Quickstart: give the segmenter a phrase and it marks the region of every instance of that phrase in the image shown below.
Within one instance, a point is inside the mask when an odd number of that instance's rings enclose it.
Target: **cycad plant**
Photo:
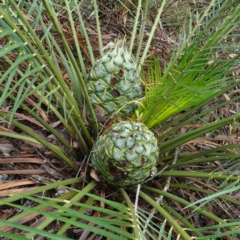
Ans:
[[[153,6],[151,1],[127,1],[106,5],[112,12],[117,6],[124,10],[125,27],[131,23],[132,32],[107,45],[102,34],[104,14],[103,2],[91,1],[24,1],[2,0],[0,4],[0,107],[1,126],[0,131],[2,139],[15,141],[32,150],[35,154],[1,159],[1,174],[29,174],[29,178],[15,179],[7,178],[1,185],[1,201],[0,236],[4,239],[85,239],[97,239],[100,235],[106,239],[239,239],[239,221],[239,147],[238,140],[233,135],[238,129],[239,114],[237,104],[240,98],[238,93],[240,60],[239,55],[239,38],[240,6],[239,1],[213,0],[201,11],[193,10],[189,16],[188,24],[184,24],[180,34],[173,43],[173,50],[169,61],[161,61],[151,53],[150,49],[159,25],[162,26],[161,17],[166,6],[166,1],[158,2]],[[147,32],[147,17],[155,13],[150,32]],[[28,169],[18,169],[24,162]]]

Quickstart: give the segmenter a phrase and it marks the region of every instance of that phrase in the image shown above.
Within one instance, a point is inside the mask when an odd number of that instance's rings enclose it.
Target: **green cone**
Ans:
[[[109,131],[101,135],[93,148],[91,159],[93,166],[103,180],[109,184],[116,186],[122,187],[130,185],[134,185],[142,182],[150,176],[156,174],[156,163],[158,155],[158,151],[157,140],[154,135],[144,124],[127,121],[123,121],[113,125]]]
[[[97,60],[90,73],[90,80],[88,84],[88,89],[90,98],[93,105],[97,105],[103,108],[106,116],[115,113],[116,113],[120,116],[125,116],[134,112],[137,107],[137,103],[131,102],[138,99],[142,97],[142,89],[140,85],[140,79],[139,74],[136,63],[134,61],[131,56],[124,47],[121,47],[116,44],[115,48],[111,49],[110,51],[105,53],[99,60]]]

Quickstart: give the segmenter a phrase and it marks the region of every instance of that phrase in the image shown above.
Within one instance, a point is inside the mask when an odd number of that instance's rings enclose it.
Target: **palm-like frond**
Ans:
[[[74,79],[78,79],[74,86],[78,89],[76,86],[81,86],[82,91],[79,94],[85,93],[84,97],[88,104],[88,108],[93,117],[92,118],[93,122],[95,118],[87,93],[86,88],[76,62],[63,35],[62,40],[68,55],[67,59],[60,48],[57,46],[51,31],[44,26],[42,17],[44,16],[43,9],[43,5],[39,9],[37,4],[31,6],[30,14],[36,13],[39,17],[31,25],[21,11],[14,1],[10,1],[11,6],[18,15],[17,21],[2,8],[0,9],[2,17],[1,20],[2,31],[1,36],[5,38],[7,42],[3,47],[3,55],[4,59],[9,66],[8,70],[1,76],[1,82],[4,82],[5,88],[1,97],[1,104],[11,95],[16,95],[16,100],[12,109],[13,115],[27,97],[36,96],[38,101],[37,106],[38,108],[45,105],[58,116],[67,129],[76,134],[86,153],[88,151],[87,146],[82,136],[79,132],[78,127],[76,123],[80,124],[84,133],[90,144],[92,143],[90,135],[82,119],[78,104],[72,94],[62,76],[60,67],[58,63],[57,56],[46,50],[44,44],[47,44],[49,50],[52,51],[56,48],[58,53],[63,59],[70,76]],[[46,30],[42,40],[37,36],[34,30],[35,25]],[[24,35],[20,27],[23,23],[28,33],[28,37]],[[50,16],[54,19],[52,8],[46,2]],[[21,79],[11,88],[17,73]],[[63,111],[64,118],[56,108],[57,104]],[[55,20],[54,20],[55,27],[59,26]],[[62,31],[59,27],[56,31]],[[5,83],[6,75],[8,80]],[[95,132],[96,130],[96,122],[95,125]]]
[[[189,27],[189,31],[183,39],[181,44],[175,47],[175,52],[167,66],[165,66],[164,74],[161,77],[160,67],[157,59],[155,59],[147,65],[148,71],[145,80],[146,97],[143,103],[138,110],[138,114],[146,125],[151,128],[158,124],[163,124],[172,116],[189,108],[195,106],[204,101],[210,101],[222,90],[229,86],[235,87],[236,76],[231,76],[231,72],[238,68],[240,61],[240,57],[239,53],[235,52],[237,43],[231,42],[224,43],[222,39],[231,38],[231,31],[237,27],[240,19],[239,12],[239,5],[229,7],[229,3],[226,2],[221,6],[217,10],[210,5],[203,14],[203,16],[197,19],[194,28]],[[220,13],[225,14],[227,6],[230,18],[224,20],[220,20]],[[228,54],[234,53],[234,57],[228,58]],[[207,15],[211,15],[211,19],[206,20]],[[190,26],[194,23],[190,22]],[[239,38],[239,35],[234,36]],[[201,25],[201,31],[199,28]]]
[[[232,206],[240,207],[240,202],[232,198],[229,193],[235,194],[240,188],[235,184],[240,181],[238,168],[239,162],[239,144],[231,144],[217,147],[199,152],[177,154],[175,150],[192,140],[202,141],[199,137],[239,120],[240,116],[238,113],[189,131],[183,134],[179,134],[180,129],[229,103],[239,100],[240,96],[236,95],[231,99],[225,100],[204,110],[201,109],[212,100],[233,89],[239,85],[238,76],[232,74],[240,64],[237,42],[240,34],[233,34],[233,30],[240,25],[240,6],[238,1],[226,1],[220,0],[211,2],[203,13],[196,12],[190,16],[190,22],[174,47],[172,56],[167,66],[160,66],[160,62],[155,58],[148,60],[149,47],[167,1],[162,1],[156,13],[156,18],[143,52],[142,46],[148,11],[153,4],[148,1],[132,1],[129,7],[135,7],[131,15],[135,16],[129,50],[134,49],[134,43],[137,34],[140,43],[136,50],[136,60],[145,71],[145,96],[133,118],[143,122],[150,128],[154,127],[158,135],[160,154],[158,169],[159,173],[149,186],[142,186],[139,196],[139,207],[134,206],[137,191],[135,187],[117,190],[114,201],[101,196],[96,182],[85,183],[85,187],[80,186],[86,179],[76,178],[52,183],[17,194],[14,189],[3,192],[9,197],[0,200],[0,206],[21,209],[20,213],[0,221],[0,236],[17,239],[9,232],[18,229],[21,234],[18,239],[28,239],[41,236],[53,239],[69,239],[69,229],[73,229],[85,236],[100,234],[108,238],[116,239],[208,239],[229,236],[233,238],[239,234],[239,220],[231,218],[224,220],[209,210],[220,207],[226,202]],[[50,1],[7,1],[2,0],[0,4],[0,35],[1,45],[0,58],[1,62],[0,83],[0,117],[17,128],[21,133],[0,130],[0,135],[45,146],[77,172],[75,161],[77,154],[70,143],[57,131],[51,125],[45,113],[53,114],[62,124],[67,132],[79,142],[81,151],[89,154],[94,137],[98,134],[96,119],[86,90],[87,74],[86,61],[89,67],[95,63],[93,50],[84,20],[82,8],[89,1],[66,0],[58,2]],[[18,110],[23,110],[32,117],[59,141],[59,146],[52,144],[16,119]],[[94,0],[91,4],[91,10],[96,21],[96,29],[100,55],[103,49],[98,2]],[[49,197],[48,192],[56,189],[61,186],[68,192],[59,197]],[[18,202],[22,199],[32,201],[32,206],[23,206]],[[13,105],[10,110],[2,109],[5,101],[11,101]],[[201,228],[196,220],[200,216],[208,227]],[[81,45],[78,35],[84,36],[88,50]],[[64,30],[64,23],[60,20],[63,16],[69,20],[68,28]],[[66,35],[70,30],[73,44],[69,44]],[[54,234],[48,232],[52,225],[58,227]],[[206,163],[214,167],[210,170],[203,169]],[[201,196],[201,200],[197,201],[193,196]],[[215,231],[211,234],[205,233],[208,230]],[[19,137],[22,132],[28,135]],[[122,1],[122,6],[129,8]],[[35,223],[30,225],[30,219]],[[216,181],[219,186],[215,189]]]
[[[97,183],[92,182],[80,191],[73,189],[65,188],[70,192],[56,198],[31,197],[32,193],[29,192],[14,196],[14,198],[10,198],[6,200],[1,200],[0,205],[6,204],[13,207],[23,209],[22,213],[9,219],[5,223],[1,219],[0,224],[1,232],[5,232],[10,226],[22,230],[27,239],[32,238],[38,235],[49,237],[53,239],[70,239],[68,238],[60,237],[67,231],[70,226],[75,228],[84,229],[93,233],[108,237],[112,239],[135,239],[133,235],[123,230],[126,228],[134,228],[129,210],[125,205],[99,197],[97,195],[88,193]],[[35,230],[17,223],[21,219],[23,223],[29,221],[29,216],[35,216],[36,214],[40,216],[39,223]],[[48,225],[57,220],[63,223],[63,225],[56,234],[49,233],[44,230]],[[36,207],[27,207],[12,203],[12,202],[22,198],[27,199],[38,204]],[[63,186],[70,183],[82,181],[79,179],[71,179],[73,180],[63,181],[58,183],[50,184],[45,190],[53,189],[57,186]],[[95,213],[92,216],[84,213],[88,211]],[[79,201],[83,198],[88,198],[80,204]],[[101,204],[107,205],[102,209]],[[73,207],[78,209],[78,211],[71,209]],[[4,227],[7,223],[8,227]],[[50,207],[51,213],[49,210]]]
[[[50,237],[53,239],[58,239],[62,237],[70,227],[77,230],[83,229],[88,232],[94,235],[98,234],[115,239],[136,239],[137,236],[141,239],[147,239],[146,236],[155,237],[156,235],[163,238],[172,236],[168,229],[170,224],[174,230],[178,232],[178,236],[187,239],[207,239],[205,234],[206,228],[194,228],[192,223],[188,220],[200,215],[218,223],[208,228],[217,230],[215,235],[208,235],[208,237],[214,236],[219,237],[239,234],[238,220],[226,219],[224,220],[209,212],[204,205],[209,204],[217,205],[222,203],[215,203],[217,194],[223,201],[240,206],[240,202],[224,195],[226,191],[231,192],[235,191],[240,188],[234,182],[225,190],[224,185],[219,188],[219,192],[215,193],[213,191],[198,187],[190,186],[183,184],[170,184],[171,189],[187,189],[197,193],[207,194],[207,197],[202,200],[204,204],[197,206],[197,203],[191,203],[183,198],[179,197],[172,193],[150,187],[143,187],[139,197],[153,206],[163,219],[156,216],[153,219],[149,218],[149,205],[145,210],[141,208],[137,208],[137,213],[134,212],[132,203],[124,189],[120,189],[128,206],[90,193],[97,183],[92,182],[85,186],[81,191],[67,187],[67,185],[81,182],[81,178],[76,178],[50,184],[45,186],[18,194],[0,201],[0,206],[7,205],[22,210],[21,213],[6,220],[0,220],[0,226],[1,236],[7,236],[10,229],[14,228],[21,230],[23,235],[28,239],[33,237],[40,236]],[[41,193],[43,191],[47,192],[60,186],[65,189],[65,194],[55,198],[50,198],[42,196],[37,196],[33,197],[33,194]],[[48,232],[48,227],[57,220],[61,227],[55,235]],[[20,199],[30,200],[33,206],[25,206],[13,203]],[[18,223],[26,223],[37,216],[39,216],[35,223],[36,227],[28,227]],[[221,178],[226,180],[229,176],[210,174],[209,177],[213,179]],[[179,172],[178,175],[173,172],[168,176],[192,176],[187,172]],[[165,201],[159,204],[154,197],[155,194],[165,197]],[[182,209],[180,213],[174,210],[173,204],[181,205]],[[229,181],[240,180],[238,176],[229,179]],[[8,194],[13,194],[14,191],[9,190]],[[70,239],[64,237],[61,239]],[[137,190],[133,187],[132,190]],[[176,222],[176,217],[179,222]]]

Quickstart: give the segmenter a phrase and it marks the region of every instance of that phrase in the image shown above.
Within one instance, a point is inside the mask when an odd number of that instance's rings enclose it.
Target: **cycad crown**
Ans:
[[[94,168],[107,183],[116,186],[124,187],[125,186],[137,184],[143,182],[148,176],[156,174],[156,162],[158,155],[158,151],[157,140],[154,135],[144,124],[135,122],[125,121],[114,124],[108,132],[101,135],[93,148],[91,159]]]
[[[126,49],[122,46],[117,45],[116,43],[115,47],[108,52],[103,55],[99,60],[97,60],[90,73],[90,80],[88,84],[88,89],[91,101],[95,105],[97,105],[103,108],[106,116],[114,113],[120,116],[125,116],[134,112],[138,105],[132,101],[139,99],[142,95],[142,89],[140,85],[140,79],[138,69],[136,64]]]

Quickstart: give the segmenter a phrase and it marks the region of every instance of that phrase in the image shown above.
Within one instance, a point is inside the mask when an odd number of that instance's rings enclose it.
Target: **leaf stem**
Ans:
[[[98,9],[97,2],[96,0],[93,0],[94,8],[95,17],[97,28],[97,32],[99,45],[101,57],[103,54],[103,47],[102,38],[100,25],[98,11],[99,13]]]
[[[137,239],[141,239],[140,237],[139,226],[137,218],[137,216],[134,210],[133,205],[128,195],[124,189],[120,188],[120,190],[131,212],[132,222],[133,220],[133,226],[134,234],[136,238]]]
[[[75,59],[65,37],[64,36],[63,32],[59,24],[54,16],[53,12],[47,0],[42,0],[45,7],[47,11],[48,12],[53,24],[57,31],[63,43],[65,49],[72,63],[75,70],[84,94],[87,106],[91,117],[94,135],[96,136],[98,132],[98,126],[96,117],[92,106],[90,100],[87,89],[80,72]],[[78,120],[83,130],[83,131],[87,138],[90,144],[92,144],[92,140],[86,127],[84,123],[81,118],[79,113],[75,113],[76,117]],[[75,107],[76,109],[77,105],[74,100],[73,102],[75,103],[73,107],[73,111],[76,112]],[[67,95],[69,91],[66,91]]]
[[[183,237],[184,240],[190,240],[192,239],[186,232],[169,213],[165,210],[159,205],[149,196],[141,191],[140,190],[140,195],[143,199],[154,207],[154,209],[156,209],[171,225],[175,229],[177,233],[179,233],[181,237]]]

